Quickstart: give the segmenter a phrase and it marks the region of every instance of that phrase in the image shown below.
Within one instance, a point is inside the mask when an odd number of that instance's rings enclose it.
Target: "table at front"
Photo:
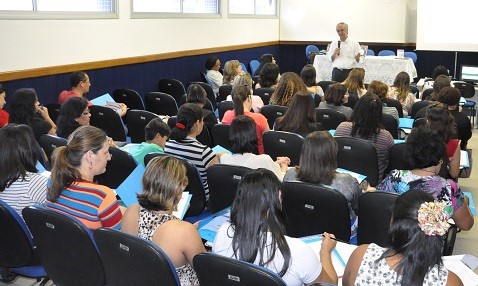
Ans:
[[[355,67],[361,67],[365,69],[365,77],[364,82],[369,83],[374,80],[378,80],[383,82],[388,85],[392,85],[395,78],[398,73],[404,71],[410,75],[411,80],[417,76],[416,68],[412,60],[409,58],[398,59],[394,57],[386,56],[369,56],[364,58],[362,63],[357,63]],[[313,64],[317,72],[317,82],[327,80],[331,80],[332,70],[332,63],[326,55],[316,55]]]

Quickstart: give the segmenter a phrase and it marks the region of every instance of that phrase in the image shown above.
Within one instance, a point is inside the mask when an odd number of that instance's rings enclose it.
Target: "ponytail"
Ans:
[[[201,107],[196,104],[192,103],[185,103],[179,108],[177,116],[177,122],[173,129],[172,128],[170,139],[177,141],[184,140],[191,132],[192,128],[197,121],[203,119],[203,112]]]
[[[235,116],[244,115],[244,108],[243,104],[248,98],[251,94],[251,93],[250,89],[246,86],[237,86],[233,88],[232,92],[233,104],[234,108]]]
[[[82,161],[73,163],[69,161],[69,151],[67,146],[60,146],[54,150],[52,158],[53,166],[51,176],[51,185],[48,191],[47,196],[49,200],[53,201],[57,199],[60,195],[63,189],[69,187],[77,178],[81,178],[81,173],[77,169]]]

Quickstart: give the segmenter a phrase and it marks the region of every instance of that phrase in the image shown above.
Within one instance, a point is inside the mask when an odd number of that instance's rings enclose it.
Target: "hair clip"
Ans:
[[[429,236],[433,236],[437,235],[441,236],[445,235],[451,225],[448,222],[449,216],[450,218],[449,206],[447,206],[445,202],[423,202],[418,211],[418,224],[420,228],[425,234]]]
[[[175,126],[179,129],[185,129],[186,127],[183,123],[179,122],[177,122]]]

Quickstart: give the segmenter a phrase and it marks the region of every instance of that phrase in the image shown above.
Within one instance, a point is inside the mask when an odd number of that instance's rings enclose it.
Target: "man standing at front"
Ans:
[[[339,35],[340,39],[339,41],[333,41],[330,45],[330,47],[327,53],[333,63],[332,64],[333,68],[332,73],[332,81],[343,82],[347,77],[350,71],[360,59],[361,54],[360,53],[361,48],[358,42],[351,40],[348,36],[348,26],[345,22],[340,22],[336,27],[337,34]]]

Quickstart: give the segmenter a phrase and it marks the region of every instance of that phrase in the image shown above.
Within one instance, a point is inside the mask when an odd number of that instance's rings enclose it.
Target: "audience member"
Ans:
[[[301,78],[305,84],[312,98],[314,99],[315,105],[317,107],[321,101],[322,97],[324,96],[324,92],[321,87],[317,85],[316,76],[316,71],[315,67],[311,64],[306,64],[303,68],[300,75]]]
[[[384,172],[388,165],[388,154],[391,147],[394,143],[393,138],[389,132],[383,128],[381,124],[382,104],[378,96],[371,94],[366,94],[358,100],[351,118],[351,122],[342,122],[337,128],[334,136],[348,136],[357,137],[371,142],[375,147],[377,151],[377,155],[379,171],[379,180],[383,179]]]
[[[468,205],[468,199],[462,192],[457,184],[452,179],[444,179],[438,175],[443,161],[442,159],[445,153],[445,145],[443,139],[438,132],[427,126],[422,126],[414,128],[407,138],[406,157],[412,170],[394,170],[377,186],[377,190],[382,191],[403,194],[410,190],[416,189],[423,190],[431,194],[435,199],[446,203],[450,215],[460,229],[469,230],[473,226],[474,220],[470,212]]]
[[[223,83],[223,76],[221,72],[220,73],[221,63],[219,59],[219,58],[215,56],[212,56],[207,59],[205,63],[206,73],[206,78],[208,82],[211,86],[215,94],[218,94],[219,90],[219,88]]]
[[[57,147],[53,153],[51,179],[47,197],[47,207],[79,219],[87,227],[91,230],[104,227],[119,229],[121,224],[122,213],[113,190],[105,186],[94,183],[94,177],[105,172],[107,163],[111,158],[109,151],[110,141],[105,132],[98,128],[91,126],[79,126],[71,135],[66,146]]]
[[[423,92],[422,95],[422,100],[426,100],[437,101],[438,95],[441,90],[445,87],[450,87],[451,83],[449,77],[445,75],[439,75],[434,81],[432,89],[433,91],[430,93]]]
[[[466,150],[468,140],[472,137],[472,132],[471,123],[467,115],[460,110],[459,105],[461,94],[459,90],[455,88],[449,87],[445,87],[439,92],[438,97],[438,101],[446,105],[451,114],[454,118],[456,125],[457,134],[460,141],[461,150]]]
[[[293,96],[289,107],[283,116],[277,118],[274,125],[274,130],[290,132],[298,134],[304,137],[310,133],[319,130],[323,130],[320,123],[317,122],[313,99],[311,97],[309,91],[300,90]]]
[[[281,77],[278,84],[270,98],[270,104],[284,106],[289,106],[292,97],[297,91],[302,90],[307,91],[307,87],[302,80],[298,75],[292,72],[285,72]]]
[[[232,94],[234,110],[230,110],[226,111],[223,117],[222,122],[224,124],[231,124],[233,119],[237,116],[241,115],[245,115],[252,118],[256,124],[256,130],[258,142],[258,148],[259,154],[264,154],[264,148],[262,138],[263,133],[270,130],[267,120],[261,113],[255,113],[250,111],[252,107],[252,102],[251,89],[247,86],[242,85],[238,85],[233,87]]]
[[[340,112],[346,116],[347,120],[350,120],[353,112],[352,108],[343,105],[348,102],[349,95],[347,92],[347,88],[345,85],[338,83],[333,84],[329,85],[324,97],[324,101],[320,103],[318,109],[328,109],[335,110]]]
[[[200,143],[196,138],[202,131],[204,127],[203,114],[202,110],[198,105],[190,103],[186,103],[179,108],[177,116],[177,121],[176,125],[171,132],[170,139],[165,146],[165,153],[185,158],[195,165],[200,175],[204,187],[206,198],[209,199],[209,190],[207,180],[207,168],[217,163],[218,163],[218,158],[209,147]]]
[[[6,92],[2,85],[0,83],[0,127],[2,127],[9,123],[9,115],[7,111],[3,110],[4,107],[6,103],[5,96],[6,98]]]
[[[290,159],[287,157],[277,157],[275,162],[268,154],[258,155],[256,125],[253,119],[244,115],[239,115],[233,119],[230,129],[229,134],[231,145],[230,151],[234,154],[223,154],[220,158],[220,163],[224,164],[245,166],[252,169],[263,168],[270,170],[282,181],[285,173],[290,163]]]
[[[22,217],[22,212],[23,208],[36,204],[43,204],[46,199],[48,178],[39,174],[36,165],[38,156],[35,150],[37,150],[35,139],[32,131],[30,127],[26,125],[12,123],[0,128],[0,199],[10,206]]]
[[[337,41],[333,41],[330,45],[327,54],[332,62],[332,81],[343,82],[349,75],[351,69],[355,67],[356,63],[360,61],[360,52],[361,48],[359,43],[353,40],[348,37],[348,26],[345,22],[341,22],[336,25],[336,31],[340,39]]]
[[[358,98],[362,97],[367,91],[364,84],[365,70],[362,68],[353,68],[350,72],[348,76],[343,82],[344,85],[346,85],[348,93],[349,93],[349,104],[354,104],[354,100],[353,102],[350,97],[356,98],[355,103]],[[349,107],[353,108],[355,106],[353,105]]]
[[[242,67],[239,61],[237,60],[231,60],[226,62],[224,66],[223,79],[223,84],[232,84],[234,80],[235,76],[243,72]]]
[[[150,161],[147,166],[142,181],[142,193],[137,195],[139,204],[134,204],[127,209],[122,220],[122,231],[150,241],[160,247],[166,254],[174,266],[181,285],[200,285],[193,267],[193,259],[195,255],[206,252],[196,227],[175,217],[172,213],[180,200],[182,194],[188,183],[185,166],[176,158],[167,156],[162,158],[158,157]]]
[[[412,190],[398,197],[393,209],[389,233],[390,248],[381,247],[374,243],[360,245],[352,254],[347,264],[342,282],[344,286],[355,285],[462,285],[460,278],[454,273],[445,267],[442,260],[442,251],[445,235],[450,225],[447,222],[449,215],[447,210],[442,203],[434,202],[433,197],[422,190]]]
[[[86,125],[90,125],[90,119],[91,115],[89,111],[88,101],[82,97],[71,97],[61,106],[57,120],[57,136],[64,138],[68,138],[70,134],[74,131],[80,126]]]
[[[358,203],[362,190],[357,180],[349,174],[337,172],[337,165],[338,145],[330,133],[326,131],[316,131],[307,136],[302,147],[299,166],[289,169],[284,177],[284,181],[300,181],[313,184],[329,186],[335,189],[344,195],[347,200],[353,225],[358,213]]]
[[[382,109],[382,113],[390,115],[399,123],[399,114],[396,108],[387,106],[386,102],[385,101],[387,100],[388,86],[382,82],[374,80],[369,85],[367,91],[369,93],[377,95],[381,101],[383,106]]]
[[[273,55],[269,53],[265,53],[267,54],[263,54],[260,59],[260,64],[258,68],[253,75],[254,79],[255,78],[257,77],[264,66],[264,65],[268,63],[277,64],[277,63]],[[280,75],[279,76],[280,78]]]
[[[258,82],[255,87],[256,88],[276,88],[277,86],[278,81],[280,73],[278,65],[277,65],[273,63],[266,63],[262,68],[260,72],[259,71]]]
[[[212,127],[218,123],[218,121],[216,117],[212,111],[203,108],[205,106],[207,97],[207,93],[206,92],[202,86],[198,84],[192,84],[188,87],[187,94],[187,103],[192,103],[196,104],[201,107],[203,112],[204,123],[206,127],[210,130]]]
[[[237,194],[231,208],[230,221],[224,223],[220,228],[216,236],[212,249],[214,253],[256,264],[265,267],[281,276],[288,286],[297,286],[317,282],[337,283],[338,279],[331,258],[331,254],[336,244],[331,234],[325,233],[321,246],[320,255],[320,262],[313,250],[300,239],[287,236],[285,232],[284,221],[284,215],[281,208],[280,182],[271,171],[264,169],[259,169],[248,172],[239,183]]]
[[[13,93],[10,105],[10,116],[9,123],[25,124],[31,127],[37,141],[43,134],[50,134],[54,135],[56,132],[56,126],[49,116],[47,108],[40,105],[37,95],[34,89],[28,88],[20,88]]]
[[[232,86],[233,90],[235,87],[242,86],[246,86],[250,89],[252,94],[253,81],[250,75],[251,74],[245,73],[247,72],[242,72],[235,77]],[[265,105],[261,97],[257,95],[253,95],[251,96],[252,102],[252,107],[251,105],[252,110],[256,113],[260,113],[261,108]],[[233,101],[232,95],[229,95],[226,100],[231,101]]]
[[[422,92],[426,90],[426,89],[430,89],[433,88],[434,82],[438,76],[443,75],[447,77],[449,77],[449,72],[447,68],[444,66],[440,65],[435,67],[432,73],[432,77],[430,78],[423,78],[418,81],[417,86],[422,86]]]
[[[155,118],[148,123],[145,127],[145,141],[140,144],[129,149],[129,153],[131,154],[138,164],[144,164],[144,158],[147,154],[152,153],[164,153],[164,148],[169,137],[171,133],[170,127],[160,118]]]
[[[404,72],[399,72],[395,78],[392,87],[389,89],[387,97],[398,100],[402,106],[404,117],[406,117],[410,114],[412,105],[415,101],[416,97],[411,93],[410,88],[410,77],[408,73]]]

